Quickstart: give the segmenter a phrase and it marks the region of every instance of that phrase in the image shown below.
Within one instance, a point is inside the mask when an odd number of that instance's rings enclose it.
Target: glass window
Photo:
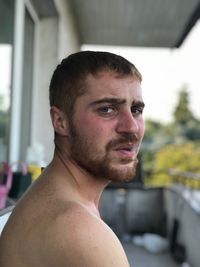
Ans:
[[[25,161],[26,159],[27,150],[30,145],[31,135],[31,120],[32,102],[33,96],[32,98],[33,72],[34,49],[34,39],[35,25],[33,20],[28,10],[26,8],[25,10],[25,22],[24,41],[24,45],[23,72],[23,76],[22,97],[21,118],[21,136],[20,145],[21,143],[20,152],[20,160],[21,160]]]
[[[13,32],[14,10],[14,0],[9,0],[5,1],[0,1],[0,26],[1,24],[0,31],[0,161],[7,161],[8,153],[9,129],[10,115],[9,117],[10,111],[11,87],[11,75],[12,61],[13,39]]]

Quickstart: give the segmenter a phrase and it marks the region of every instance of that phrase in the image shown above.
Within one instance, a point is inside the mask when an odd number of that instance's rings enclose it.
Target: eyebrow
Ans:
[[[90,104],[90,106],[93,106],[104,103],[108,103],[116,105],[121,105],[126,103],[126,100],[124,99],[119,99],[115,98],[105,97],[105,98],[95,101]],[[144,108],[145,105],[144,102],[140,101],[133,101],[132,105],[133,104],[134,105],[139,106]]]
[[[93,102],[89,105],[93,106],[104,103],[108,103],[117,105],[118,103],[118,105],[123,104],[127,101],[124,99],[120,100],[122,99],[112,98],[107,97]]]

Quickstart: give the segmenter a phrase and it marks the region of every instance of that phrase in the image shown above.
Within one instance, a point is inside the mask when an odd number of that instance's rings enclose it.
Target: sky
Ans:
[[[97,46],[86,45],[82,46],[82,50],[87,50],[87,49],[113,52],[123,56],[133,63],[139,70],[142,74],[143,78],[142,87],[145,105],[144,117],[165,123],[171,122],[173,118],[173,112],[178,100],[178,93],[185,84],[188,88],[190,108],[196,117],[200,119],[200,85],[199,81],[200,71],[200,21],[198,21],[191,31],[180,48],[168,49],[164,48],[160,49],[156,48],[149,48],[127,47]]]

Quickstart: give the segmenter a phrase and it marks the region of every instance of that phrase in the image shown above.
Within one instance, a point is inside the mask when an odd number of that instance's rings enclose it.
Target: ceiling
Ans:
[[[110,45],[145,47],[166,47],[170,48],[179,47],[182,43],[187,35],[200,17],[200,0],[66,0],[70,6],[71,10],[73,14],[78,31],[81,44]]]
[[[187,35],[200,17],[200,0],[65,0],[69,4],[79,35],[80,44],[130,46],[139,47],[165,47],[172,48],[181,46]],[[0,43],[12,43],[12,33],[14,2],[13,0],[0,0],[0,25],[7,25],[7,27],[0,27]],[[56,8],[53,0],[31,0],[40,17],[58,16]]]

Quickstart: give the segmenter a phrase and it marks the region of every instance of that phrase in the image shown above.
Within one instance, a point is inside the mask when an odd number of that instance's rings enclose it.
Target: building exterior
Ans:
[[[61,59],[71,53],[80,50],[80,45],[73,17],[72,16],[67,1],[61,0],[32,1],[22,0],[10,0],[6,1],[0,1],[0,45],[9,46],[10,56],[10,88],[5,89],[5,94],[1,96],[2,107],[0,109],[6,117],[4,125],[2,125],[2,135],[0,138],[0,160],[7,160],[12,163],[27,160],[27,150],[31,146],[32,150],[29,149],[29,156],[30,160],[39,160],[48,163],[52,157],[53,133],[50,122],[48,96],[48,89],[51,76],[55,67]],[[6,108],[3,108],[3,103],[6,94],[8,104]]]

